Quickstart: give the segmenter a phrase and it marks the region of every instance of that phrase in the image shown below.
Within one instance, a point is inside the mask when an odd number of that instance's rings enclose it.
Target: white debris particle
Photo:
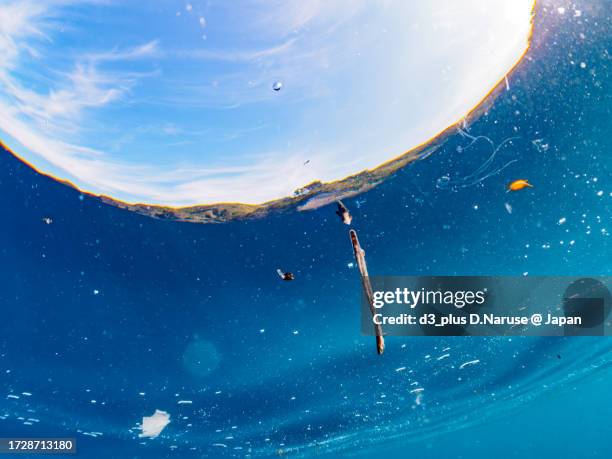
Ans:
[[[587,64],[584,62],[582,62],[581,61],[580,66],[582,69],[586,68]]]
[[[473,365],[480,363],[480,360],[478,359],[474,359],[476,360],[467,361],[460,365],[459,369],[462,369],[468,366]]]
[[[439,361],[444,359],[450,357],[450,354],[446,353],[448,354],[444,354],[440,356],[435,360],[438,360]]]
[[[222,443],[213,443],[212,446],[216,447],[220,447],[227,448],[227,445]]]
[[[549,144],[545,143],[543,138],[538,138],[540,139],[535,139],[531,142],[536,148],[539,152],[546,152],[549,148]]]
[[[22,395],[27,396],[32,396],[32,393],[28,392],[22,392]]]
[[[566,11],[564,7],[558,7],[557,10],[557,12],[561,15],[565,14],[565,10]]]
[[[192,401],[190,400],[179,400],[177,403],[181,405],[182,404],[192,404]]]
[[[424,388],[416,388],[412,390],[411,389],[410,393],[416,393],[423,392],[424,390]]]
[[[156,438],[162,431],[170,422],[170,416],[167,412],[156,409],[152,416],[142,418],[142,426],[141,424],[142,433],[139,434],[139,437]]]
[[[603,196],[604,193],[603,190],[601,190],[596,193],[598,197],[599,196]]]
[[[576,9],[574,12],[574,17],[581,17],[582,13],[581,10]]]
[[[566,219],[567,218],[563,217],[559,219],[558,224],[561,225],[565,223],[566,223]]]
[[[406,370],[406,367],[398,367],[400,368],[396,368],[395,371],[396,372],[400,372]]]
[[[12,399],[19,399],[20,397],[16,395],[12,394],[7,395],[7,398]]]
[[[509,203],[505,203],[504,205],[506,210],[509,214],[512,214],[513,209],[511,205]]]

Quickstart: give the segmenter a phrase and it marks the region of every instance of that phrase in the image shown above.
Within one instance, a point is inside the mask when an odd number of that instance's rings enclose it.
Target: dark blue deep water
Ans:
[[[611,457],[612,338],[388,338],[386,354],[377,357],[372,337],[360,336],[360,286],[345,225],[340,224],[331,205],[311,212],[292,212],[255,221],[202,225],[156,220],[113,207],[40,175],[3,150],[0,155],[0,267],[0,436],[76,436],[80,458],[305,457],[514,457],[518,458]],[[437,152],[408,166],[374,189],[347,201],[373,275],[612,275],[612,56],[612,18],[609,0],[580,3],[581,16],[559,15],[555,8],[539,8],[532,48],[486,113],[449,138]],[[139,439],[137,424],[157,409],[169,412],[172,421],[157,439]],[[507,194],[504,185],[518,178],[528,179],[535,188]],[[486,138],[472,143],[469,136],[485,136],[496,146],[509,137],[486,168],[479,170],[493,151]],[[295,272],[296,281],[283,284],[275,274],[277,266]],[[461,363],[477,359],[479,363],[460,369]],[[516,159],[498,174],[488,174]]]

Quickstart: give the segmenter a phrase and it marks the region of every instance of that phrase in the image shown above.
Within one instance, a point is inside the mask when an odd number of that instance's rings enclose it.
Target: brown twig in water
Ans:
[[[365,258],[365,252],[361,247],[355,231],[351,229],[349,232],[354,251],[355,258],[360,272],[362,285],[365,294],[367,298],[371,313],[374,315],[376,311],[374,307],[373,292],[368,273]],[[374,326],[376,335],[377,351],[379,355],[383,353],[385,345],[382,328],[380,324],[375,324]]]

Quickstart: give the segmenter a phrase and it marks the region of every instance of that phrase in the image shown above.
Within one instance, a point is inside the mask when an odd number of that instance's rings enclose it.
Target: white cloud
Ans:
[[[184,50],[177,52],[177,56],[182,58],[211,60],[232,61],[255,61],[259,59],[282,55],[291,49],[297,39],[293,38],[288,40],[281,44],[263,49],[253,50],[217,50],[206,48]]]
[[[111,51],[96,53],[85,56],[87,60],[95,63],[107,61],[123,61],[136,60],[154,57],[162,58],[162,53],[159,47],[159,40],[153,40],[141,45],[125,50],[119,50],[115,49]]]
[[[35,24],[35,20],[41,17],[46,10],[44,3],[16,2],[0,5],[0,53],[2,60],[1,64],[3,68],[12,68],[15,64],[15,60],[21,50],[28,49],[27,45],[20,44],[19,40],[25,37],[36,36],[40,38],[45,36],[42,30]]]

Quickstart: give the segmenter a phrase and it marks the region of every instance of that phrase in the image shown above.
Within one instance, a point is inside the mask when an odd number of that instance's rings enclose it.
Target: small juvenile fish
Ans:
[[[533,188],[533,184],[532,186],[527,180],[523,179],[519,179],[512,182],[508,185],[507,190],[508,192],[512,191],[516,191],[529,187],[529,188]]]
[[[350,225],[352,221],[352,217],[349,212],[347,208],[341,201],[337,201],[337,208],[336,213],[340,218],[344,224],[349,225]]]
[[[295,279],[295,277],[293,273],[289,272],[283,272],[282,270],[278,269],[277,268],[277,273],[282,280],[287,281],[291,281]]]

